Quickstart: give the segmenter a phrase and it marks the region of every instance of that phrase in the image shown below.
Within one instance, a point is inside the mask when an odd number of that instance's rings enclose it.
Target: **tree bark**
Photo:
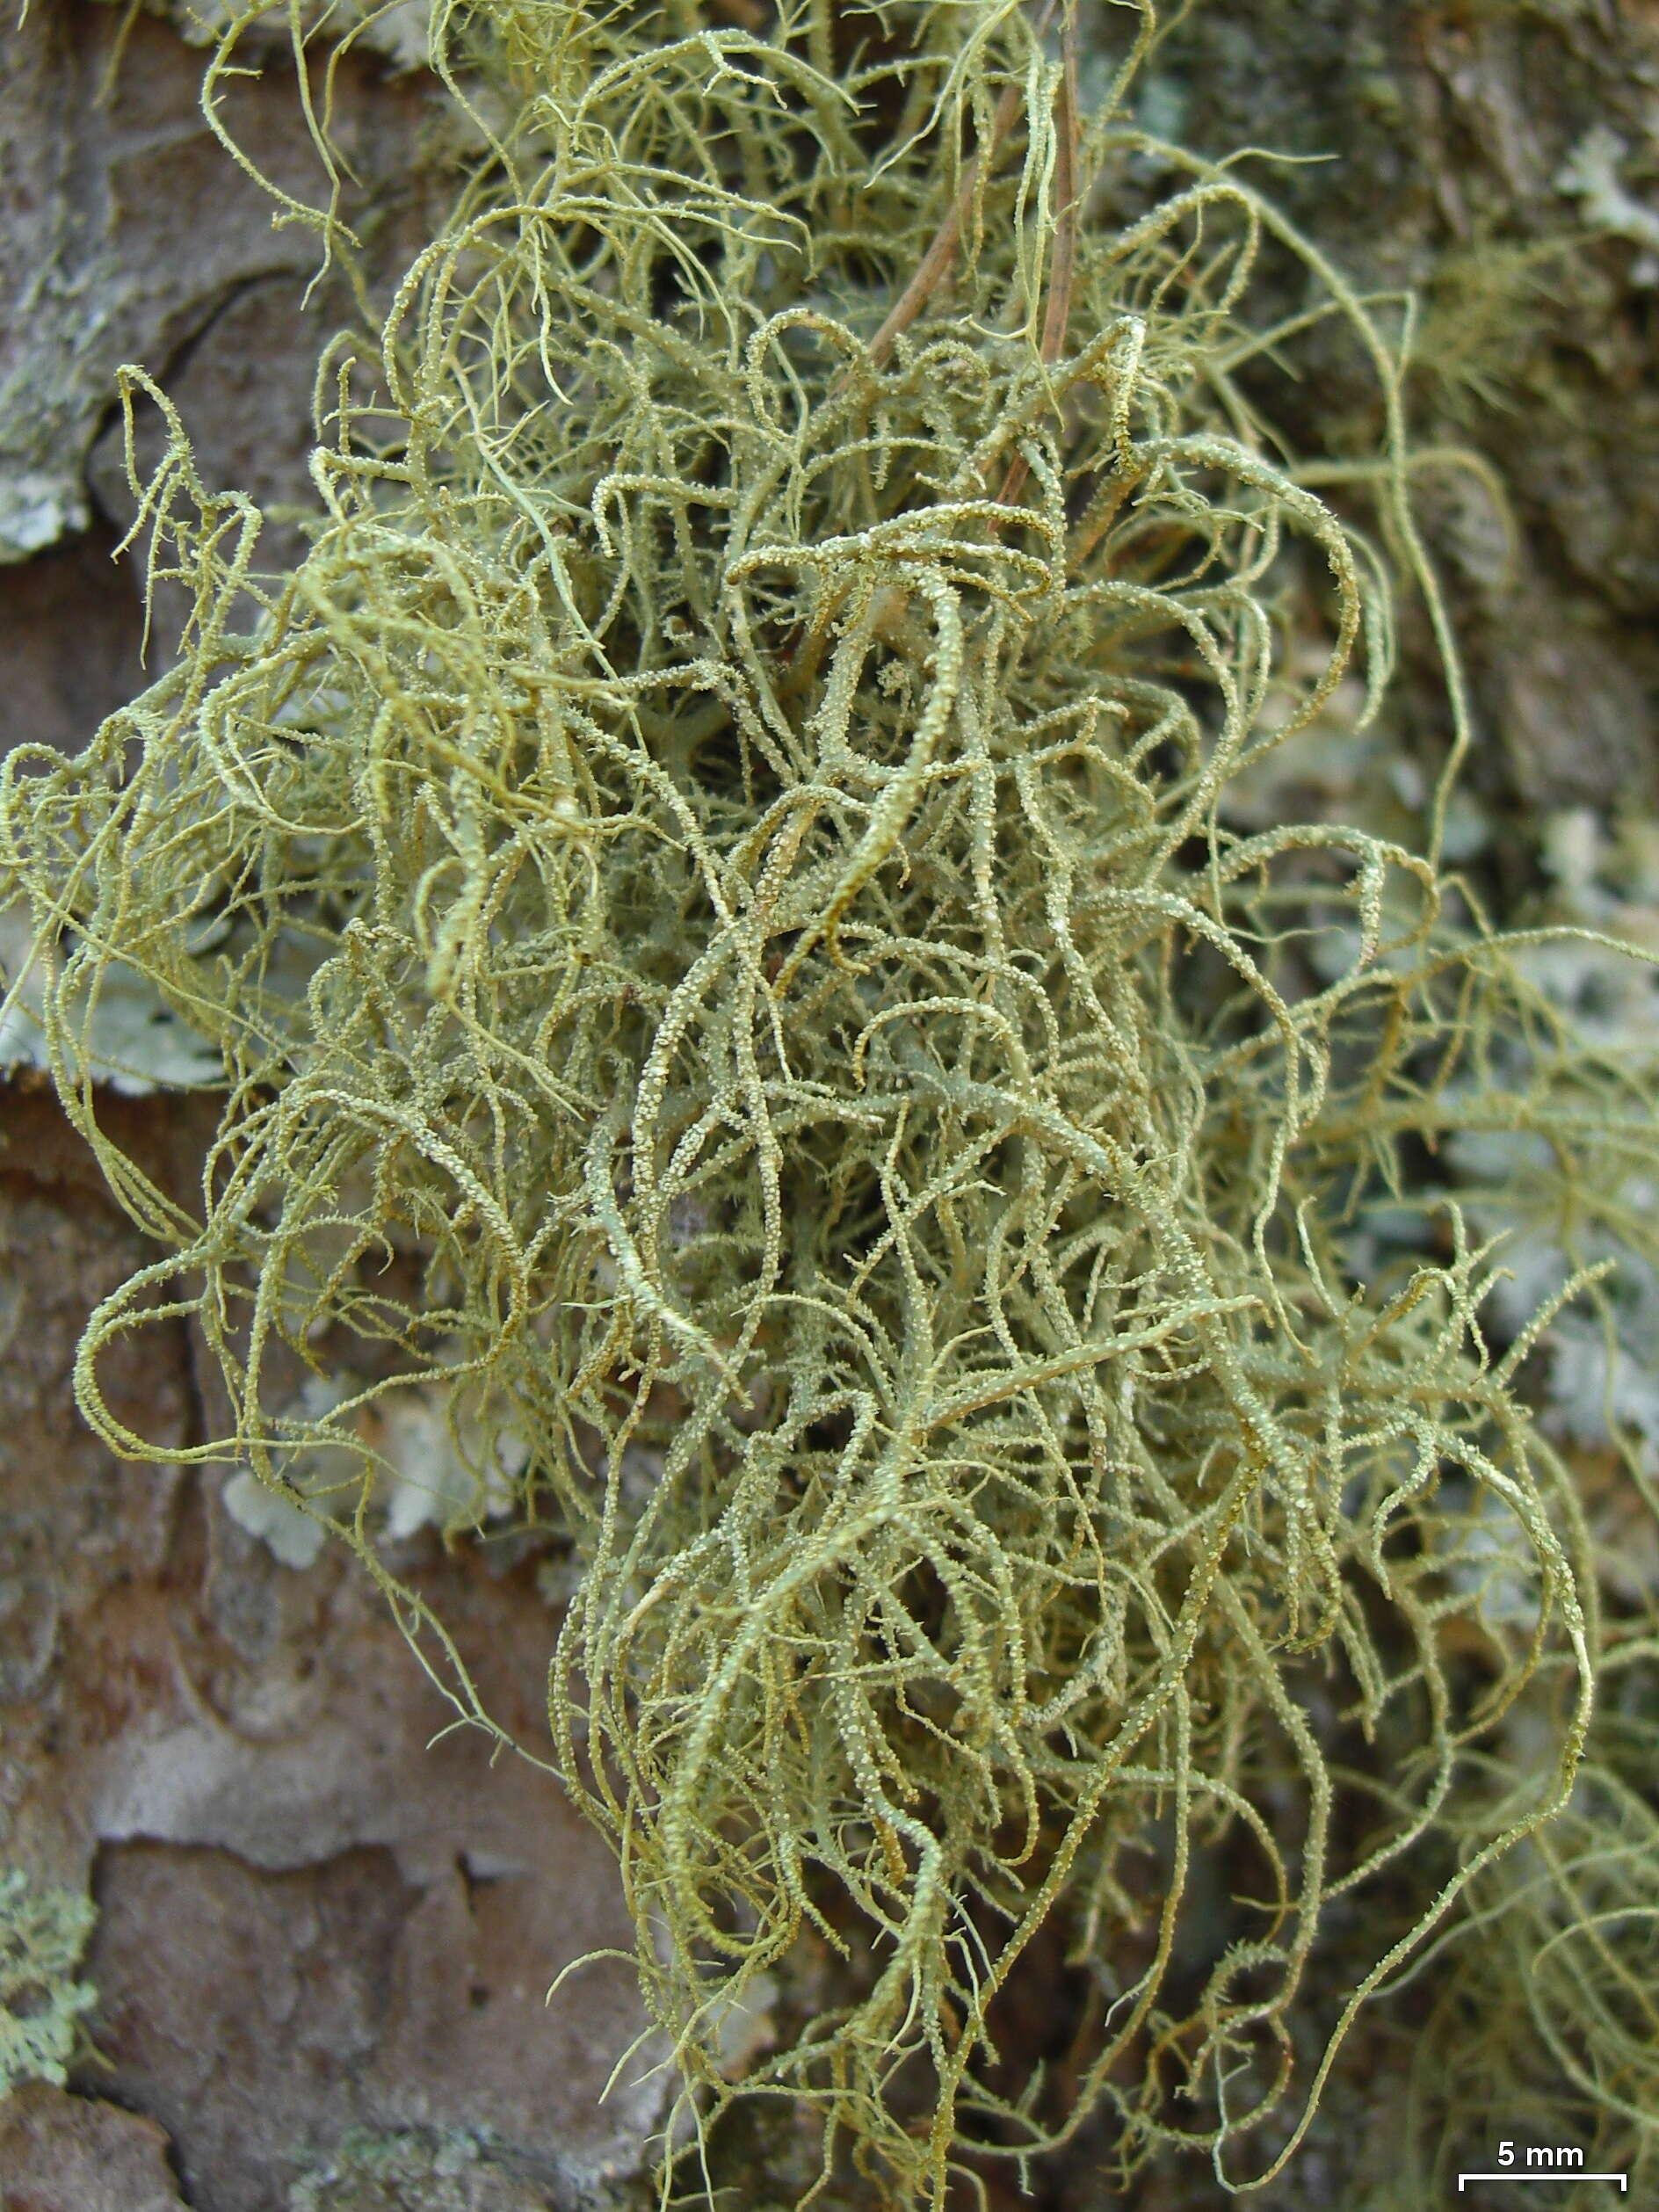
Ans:
[[[1418,447],[1467,447],[1489,463],[1514,525],[1512,541],[1488,484],[1453,466],[1420,477],[1420,504],[1471,665],[1481,743],[1472,772],[1484,791],[1547,807],[1659,804],[1659,7],[1651,0],[1257,0],[1228,8],[1200,2],[1171,22],[1141,96],[1150,125],[1219,158],[1250,145],[1295,159],[1254,173],[1360,289],[1416,301],[1408,391]],[[1362,451],[1376,430],[1371,403],[1334,363],[1304,383],[1303,451]]]

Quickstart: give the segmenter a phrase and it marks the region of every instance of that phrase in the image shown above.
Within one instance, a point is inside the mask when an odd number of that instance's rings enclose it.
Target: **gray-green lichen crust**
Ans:
[[[63,2084],[81,2033],[81,2017],[93,2005],[96,1992],[90,1984],[76,1978],[75,1970],[91,1930],[96,1911],[88,1898],[61,1888],[33,1888],[20,1869],[0,1870],[0,2102],[27,2080]]]
[[[0,786],[0,875],[32,902],[60,1087],[163,1258],[94,1316],[78,1374],[89,1418],[134,1454],[97,1379],[112,1339],[188,1313],[221,1365],[234,1427],[197,1456],[236,1459],[360,1548],[466,1710],[471,1685],[377,1550],[373,1404],[415,1380],[441,1383],[479,1504],[569,1529],[583,1570],[553,1656],[550,1719],[565,1784],[614,1841],[639,1932],[639,1974],[702,2118],[738,2090],[800,2100],[890,2201],[938,2203],[965,2159],[1032,2156],[1105,2108],[1126,2166],[1172,2139],[1208,2150],[1229,2185],[1279,2172],[1355,2012],[1487,1868],[1566,1802],[1590,1716],[1594,1596],[1563,1471],[1510,1388],[1534,1331],[1491,1356],[1479,1313],[1496,1265],[1449,1213],[1438,1250],[1358,1287],[1343,1273],[1344,1209],[1407,1186],[1411,1149],[1460,1130],[1540,1133],[1565,1165],[1608,1143],[1653,1152],[1648,1117],[1441,880],[1442,787],[1417,852],[1355,827],[1225,828],[1228,787],[1362,671],[1364,714],[1389,673],[1387,563],[1315,493],[1260,394],[1309,319],[1341,322],[1376,379],[1389,442],[1356,469],[1393,558],[1438,612],[1407,505],[1398,362],[1363,307],[1249,184],[1129,129],[1121,95],[1154,27],[1147,10],[1107,10],[1090,114],[1071,16],[1010,4],[631,10],[477,0],[433,11],[433,56],[482,148],[451,223],[409,270],[380,338],[337,345],[319,375],[315,547],[293,576],[261,577],[254,506],[204,491],[181,424],[144,498],[156,566],[194,595],[180,659],[70,766],[25,747]],[[225,1110],[194,1216],[167,1202],[101,1132],[77,1038],[112,960],[142,974],[223,1058]],[[1087,1991],[1073,2048],[1049,2071],[998,2038],[998,1998],[1041,1929],[1059,1926]],[[1331,1907],[1345,1926],[1418,1858],[1432,1876],[1332,2005],[1304,1995]],[[806,1957],[827,1996],[731,2060],[733,2011]],[[1249,279],[1262,251],[1300,258],[1314,304],[1288,328],[1250,327]],[[1523,1694],[1538,1706],[1532,1780],[1493,1788],[1482,1759]],[[358,1379],[312,1412],[268,1381],[276,1345]]]

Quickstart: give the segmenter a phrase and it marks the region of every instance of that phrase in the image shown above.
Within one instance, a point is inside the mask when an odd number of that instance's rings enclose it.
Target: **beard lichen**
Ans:
[[[1541,1141],[1568,1188],[1599,1147],[1655,1151],[1641,1095],[1574,1059],[1538,990],[1438,857],[1465,720],[1454,655],[1410,514],[1400,355],[1381,322],[1245,178],[1137,132],[1124,99],[1155,31],[1149,7],[1110,7],[1087,32],[1051,3],[590,11],[559,0],[436,6],[432,60],[474,148],[451,222],[407,272],[379,335],[337,342],[319,372],[312,550],[291,575],[261,574],[255,505],[206,488],[165,396],[134,369],[122,388],[166,417],[166,459],[141,493],[152,574],[190,595],[177,659],[72,763],[24,746],[0,786],[0,877],[33,913],[37,993],[64,1105],[163,1254],[95,1313],[76,1371],[85,1415],[124,1454],[180,1458],[123,1428],[98,1382],[112,1341],[188,1317],[221,1369],[229,1424],[193,1457],[235,1462],[359,1549],[460,1711],[490,1726],[440,1622],[388,1566],[373,1410],[412,1385],[438,1390],[476,1498],[446,1492],[452,1534],[489,1513],[567,1534],[580,1568],[551,1657],[549,1719],[561,1782],[614,1846],[638,1933],[637,1969],[700,2130],[737,2094],[814,2114],[825,2181],[855,2168],[891,2203],[930,2202],[1101,2124],[1123,2171],[1178,2143],[1235,2187],[1282,2171],[1358,2012],[1569,1799],[1590,1722],[1597,1599],[1583,1513],[1514,1384],[1547,1315],[1489,1345],[1481,1311],[1500,1262],[1422,1182],[1425,1147],[1482,1130]],[[1444,649],[1453,743],[1419,851],[1342,823],[1228,828],[1228,787],[1319,717],[1373,714],[1391,671],[1391,577],[1418,591]],[[193,1213],[163,1194],[101,1127],[84,1038],[107,979],[134,970],[222,1057],[222,1112]],[[1270,416],[1301,332],[1343,326],[1376,384],[1380,452],[1333,467]],[[1063,1938],[1069,2042],[1039,2057],[1004,2023],[1024,1955]],[[268,13],[290,31],[322,143],[328,120],[300,6],[248,9],[223,36],[207,106]],[[1348,1229],[1367,1204],[1417,1219],[1369,1285],[1350,1273]],[[1309,305],[1273,329],[1250,322],[1254,265],[1300,263]],[[733,2067],[728,2025],[769,1991],[774,2021]],[[1375,544],[1309,481],[1370,502]],[[1524,1776],[1501,1755],[1518,1711],[1531,1732]],[[1335,1927],[1344,1981],[1316,1970]],[[294,1396],[295,1359],[331,1386]]]

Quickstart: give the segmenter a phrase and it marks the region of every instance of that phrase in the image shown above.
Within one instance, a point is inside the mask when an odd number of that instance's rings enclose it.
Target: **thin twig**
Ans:
[[[1013,125],[1020,105],[1021,87],[1014,83],[1005,87],[996,111],[988,143],[968,160],[953,206],[945,217],[910,280],[871,342],[869,357],[877,366],[885,360],[897,337],[916,320],[951,265],[975,192],[982,159],[992,159]],[[1059,0],[1046,0],[1033,33],[1040,40],[1052,20]]]
[[[1040,350],[1042,363],[1052,366],[1063,352],[1069,320],[1077,236],[1079,145],[1076,0],[1067,0],[1062,23],[1062,77],[1055,97],[1060,125],[1054,185],[1058,214],[1051,261]],[[1025,454],[1018,454],[1011,462],[998,497],[1003,504],[1016,503],[1029,472]]]

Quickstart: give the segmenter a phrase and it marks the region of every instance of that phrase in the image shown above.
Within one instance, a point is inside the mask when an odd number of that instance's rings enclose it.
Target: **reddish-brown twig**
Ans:
[[[916,320],[952,264],[974,195],[982,161],[991,160],[1012,127],[1020,105],[1020,87],[1012,83],[1004,90],[995,112],[988,143],[974,153],[967,164],[956,198],[909,281],[871,342],[870,359],[878,366],[885,360],[897,337]],[[1051,21],[1060,0],[1046,0],[1036,25],[1035,36],[1040,40]]]
[[[1062,23],[1062,76],[1055,96],[1059,127],[1054,189],[1058,210],[1040,344],[1040,358],[1045,365],[1052,365],[1063,352],[1069,318],[1076,245],[1079,152],[1076,0],[1067,0]],[[1001,504],[1014,504],[1030,471],[1022,453],[1011,461],[998,497]]]

